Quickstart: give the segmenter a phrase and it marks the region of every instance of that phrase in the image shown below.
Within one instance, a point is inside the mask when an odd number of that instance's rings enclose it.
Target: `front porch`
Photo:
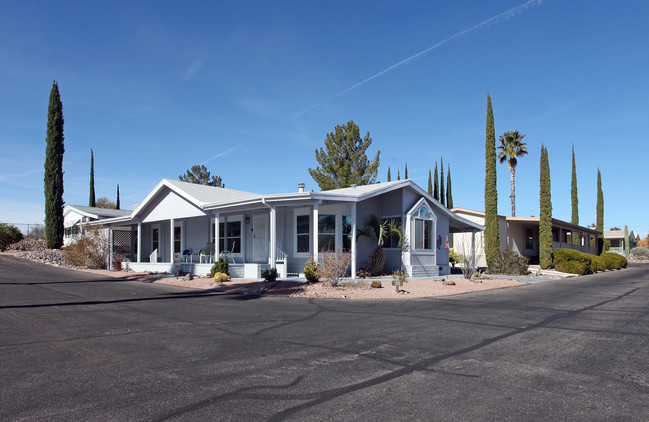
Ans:
[[[122,269],[138,272],[166,273],[173,274],[177,274],[179,269],[184,273],[190,273],[197,276],[209,276],[213,263],[198,263],[184,262],[179,264],[159,262],[131,262],[127,261],[122,263]],[[260,273],[265,269],[269,269],[271,264],[253,263],[229,263],[228,267],[231,278],[250,279],[256,279],[263,278]],[[288,276],[286,269],[286,264],[277,262],[276,268],[280,279],[286,279]]]

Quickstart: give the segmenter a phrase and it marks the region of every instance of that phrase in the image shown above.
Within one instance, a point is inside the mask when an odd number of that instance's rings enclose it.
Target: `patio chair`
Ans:
[[[193,261],[195,257],[200,263],[200,256],[203,252],[203,251],[201,248],[200,250],[191,252],[190,260],[193,264]]]
[[[232,249],[228,251],[229,250],[225,250],[221,252],[220,256],[224,259],[229,262],[231,258],[233,264],[236,264],[233,253],[236,248],[236,241],[234,241],[232,245]]]
[[[188,259],[191,259],[192,254],[192,250],[190,249],[185,249],[182,253],[183,259],[185,263],[189,262]]]
[[[204,253],[201,253],[199,257],[199,263],[203,263],[203,258],[205,258],[206,263],[211,263],[213,260],[215,249],[214,243],[212,242],[208,242],[205,249]]]

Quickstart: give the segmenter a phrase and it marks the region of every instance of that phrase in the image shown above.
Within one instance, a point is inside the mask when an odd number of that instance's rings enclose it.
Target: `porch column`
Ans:
[[[215,220],[214,221],[214,235],[215,233],[214,242],[214,263],[215,261],[216,263],[219,258],[220,254],[220,244],[219,240],[220,234],[220,218],[218,213],[215,213],[214,216]]]
[[[114,233],[113,228],[114,227],[110,226],[109,231],[109,262],[107,267],[111,270],[114,270]]]
[[[271,268],[276,268],[277,257],[276,256],[276,210],[273,206],[270,209],[270,255],[270,264]]]
[[[175,220],[171,218],[170,223],[170,260],[169,262],[173,264],[174,250],[174,230]]]
[[[319,203],[315,202],[313,206],[313,252],[314,250],[313,256],[313,260],[317,265],[319,252],[318,249],[318,227]]]
[[[356,202],[353,202],[352,206],[351,215],[352,222],[351,233],[351,276],[352,280],[356,279],[357,268],[356,259],[357,254],[356,235],[356,218],[357,212]]]
[[[143,223],[139,222],[137,228],[137,263],[141,263],[141,255],[142,235],[142,224]]]
[[[474,270],[476,266],[476,262],[475,242],[475,237],[476,233],[475,229],[472,230],[471,245],[471,255],[470,255],[472,258],[472,267]]]

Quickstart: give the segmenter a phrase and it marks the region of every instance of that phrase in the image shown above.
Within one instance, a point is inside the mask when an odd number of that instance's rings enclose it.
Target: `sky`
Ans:
[[[570,221],[571,145],[575,145],[580,225],[588,225],[596,221],[596,181],[598,167],[602,175],[605,228],[627,226],[643,238],[649,231],[649,197],[646,193],[647,137],[649,130],[649,1],[554,0],[440,1],[189,1],[3,2],[0,29],[0,222],[19,224],[44,222],[43,171],[48,100],[54,79],[59,85],[65,121],[64,202],[71,205],[88,205],[90,150],[94,151],[95,195],[115,201],[118,184],[122,209],[141,202],[162,178],[176,179],[193,165],[203,164],[229,188],[259,193],[295,192],[300,181],[310,190],[319,190],[307,169],[317,167],[315,153],[335,126],[353,120],[373,141],[367,152],[370,159],[380,150],[378,181],[386,181],[388,166],[394,179],[408,165],[409,178],[426,190],[429,170],[443,158],[445,173],[450,165],[454,206],[484,210],[484,156],[487,93],[491,95],[497,136],[514,129],[524,134],[529,155],[519,158],[516,173],[516,216],[539,216],[539,158],[542,144],[548,148],[552,187],[553,218]],[[510,173],[506,164],[498,164],[498,214],[510,215]]]

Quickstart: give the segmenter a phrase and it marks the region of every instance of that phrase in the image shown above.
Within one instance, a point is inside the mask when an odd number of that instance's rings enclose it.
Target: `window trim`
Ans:
[[[293,216],[293,257],[308,257],[312,254],[313,227],[313,215],[312,211],[310,207],[305,207],[294,209]],[[309,238],[308,242],[309,248],[309,252],[298,252],[297,249],[297,240],[298,235],[297,230],[297,220],[298,216],[308,216],[309,220],[309,229],[308,234]]]
[[[402,236],[405,236],[405,233],[403,233],[405,225],[404,226],[403,216],[399,215],[396,215],[392,216],[383,216],[379,217],[379,220],[382,224],[383,220],[392,219],[398,220],[401,224],[402,230]],[[401,247],[395,246],[397,247],[386,247],[385,244],[382,248],[385,250],[400,250],[403,248]]]

